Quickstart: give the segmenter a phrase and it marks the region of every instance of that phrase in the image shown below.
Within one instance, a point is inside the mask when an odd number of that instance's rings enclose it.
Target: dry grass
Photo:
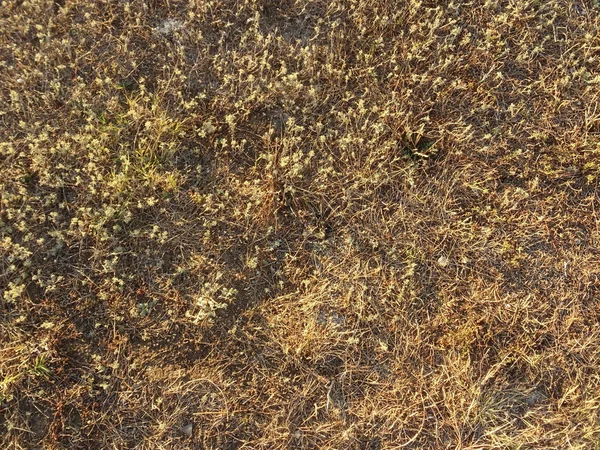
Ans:
[[[598,185],[600,177],[600,19],[598,5],[578,0],[466,1],[300,0],[54,0],[3,0],[0,15],[0,447],[8,449],[278,449],[600,449],[600,242]]]

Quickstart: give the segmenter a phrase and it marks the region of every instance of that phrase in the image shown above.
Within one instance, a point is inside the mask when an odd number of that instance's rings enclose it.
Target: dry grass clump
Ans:
[[[0,447],[10,449],[200,448],[439,449],[591,449],[600,447],[600,239],[598,193],[600,174],[600,20],[596,3],[577,0],[469,1],[295,0],[102,0],[3,0],[0,15]]]

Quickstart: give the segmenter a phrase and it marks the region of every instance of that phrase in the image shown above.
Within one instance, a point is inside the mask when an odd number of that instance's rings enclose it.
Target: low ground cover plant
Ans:
[[[188,449],[309,449],[591,449],[600,447],[600,242],[598,185],[600,174],[600,23],[598,6],[589,1],[192,0],[3,0],[0,5],[0,447],[10,449]]]

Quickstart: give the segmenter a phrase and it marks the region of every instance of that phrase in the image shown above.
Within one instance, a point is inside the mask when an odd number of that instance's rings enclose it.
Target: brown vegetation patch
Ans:
[[[600,441],[600,241],[598,187],[600,177],[599,8],[595,1],[366,1],[362,0],[256,1],[3,0],[0,9],[0,447],[10,449],[199,448],[440,449],[597,448]]]

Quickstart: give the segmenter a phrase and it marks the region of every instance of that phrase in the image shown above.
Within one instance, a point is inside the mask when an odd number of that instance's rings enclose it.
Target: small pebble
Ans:
[[[439,266],[444,267],[448,266],[449,262],[449,259],[445,256],[440,256],[437,262]]]
[[[185,435],[189,437],[192,437],[193,428],[193,424],[188,424],[184,426],[183,426],[182,430]]]

